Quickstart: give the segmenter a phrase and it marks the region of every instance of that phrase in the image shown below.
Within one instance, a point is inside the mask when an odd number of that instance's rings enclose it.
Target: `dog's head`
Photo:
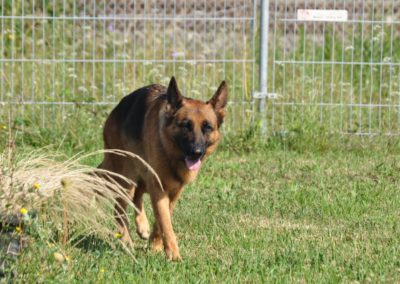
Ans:
[[[200,167],[203,160],[215,150],[220,139],[220,134],[219,129],[224,120],[225,112],[225,107],[227,103],[228,92],[225,80],[221,83],[216,92],[207,102],[200,101],[184,97],[179,90],[175,78],[172,76],[167,91],[167,102],[165,110],[166,118],[165,130],[175,149],[176,156],[186,167],[189,171],[197,171]]]

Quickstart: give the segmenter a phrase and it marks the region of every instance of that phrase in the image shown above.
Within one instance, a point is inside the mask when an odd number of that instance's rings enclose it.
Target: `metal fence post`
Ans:
[[[268,68],[268,44],[269,22],[269,0],[261,0],[260,30],[260,53],[259,76],[259,92],[254,95],[260,100],[259,105],[259,111],[261,132],[264,136],[266,133],[266,119],[265,115],[267,92]]]

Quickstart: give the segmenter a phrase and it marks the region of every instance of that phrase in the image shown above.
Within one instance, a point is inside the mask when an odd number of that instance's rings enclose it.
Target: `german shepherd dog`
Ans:
[[[209,101],[205,102],[185,97],[179,91],[175,78],[172,77],[167,88],[156,84],[141,88],[124,97],[121,101],[113,110],[106,121],[104,128],[104,141],[105,149],[119,149],[131,152],[140,156],[155,170],[161,181],[164,190],[145,179],[134,165],[131,160],[111,153],[106,153],[103,161],[99,167],[124,176],[136,183],[136,189],[128,185],[124,185],[138,210],[135,217],[138,235],[144,239],[150,239],[150,244],[155,251],[162,251],[163,245],[167,259],[176,261],[181,259],[176,237],[171,222],[171,216],[176,203],[182,192],[184,186],[195,179],[203,162],[216,148],[220,139],[219,128],[223,122],[228,93],[225,81],[222,82],[216,92]],[[131,238],[129,234],[127,217],[125,211],[127,203],[118,199],[116,206],[116,220],[124,242],[131,244]],[[151,235],[149,224],[143,205],[143,196],[145,192],[149,193],[156,220]]]

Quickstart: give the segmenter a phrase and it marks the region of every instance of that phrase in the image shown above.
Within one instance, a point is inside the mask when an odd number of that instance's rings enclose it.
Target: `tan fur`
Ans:
[[[163,246],[168,260],[180,260],[181,258],[175,234],[171,222],[171,215],[185,185],[190,182],[194,181],[198,174],[199,170],[189,170],[185,162],[187,156],[183,148],[177,141],[178,137],[187,145],[195,144],[187,141],[193,138],[197,141],[207,141],[204,154],[201,158],[202,162],[215,150],[220,139],[219,127],[224,117],[224,109],[227,99],[227,89],[224,81],[208,103],[183,97],[178,90],[174,77],[167,88],[159,85],[152,85],[138,90],[122,101],[112,112],[105,123],[104,132],[104,143],[106,149],[119,149],[132,152],[140,156],[151,165],[158,175],[163,185],[164,191],[144,176],[135,166],[132,160],[111,154],[106,154],[103,161],[99,167],[122,174],[138,184],[137,188],[129,188],[128,184],[124,184],[138,209],[135,219],[139,236],[145,239],[149,238],[153,249],[161,250]],[[116,219],[124,241],[128,243],[132,242],[129,234],[127,217],[125,213],[126,205],[123,201],[119,201],[116,206]],[[143,205],[143,193],[149,193],[156,221],[151,234],[149,225]],[[178,122],[189,120],[192,124],[191,132],[186,131]],[[130,125],[134,129],[141,129],[141,134],[130,133]],[[204,126],[205,121],[212,127],[212,131],[206,132]],[[144,109],[143,115],[137,113]],[[144,100],[138,102],[140,97]]]

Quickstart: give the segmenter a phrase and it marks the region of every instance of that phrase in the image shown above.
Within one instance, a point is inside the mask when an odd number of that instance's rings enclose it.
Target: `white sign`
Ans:
[[[335,22],[346,22],[348,18],[348,14],[347,10],[322,10],[304,9],[301,9],[297,10],[297,20],[302,21],[314,21]]]

